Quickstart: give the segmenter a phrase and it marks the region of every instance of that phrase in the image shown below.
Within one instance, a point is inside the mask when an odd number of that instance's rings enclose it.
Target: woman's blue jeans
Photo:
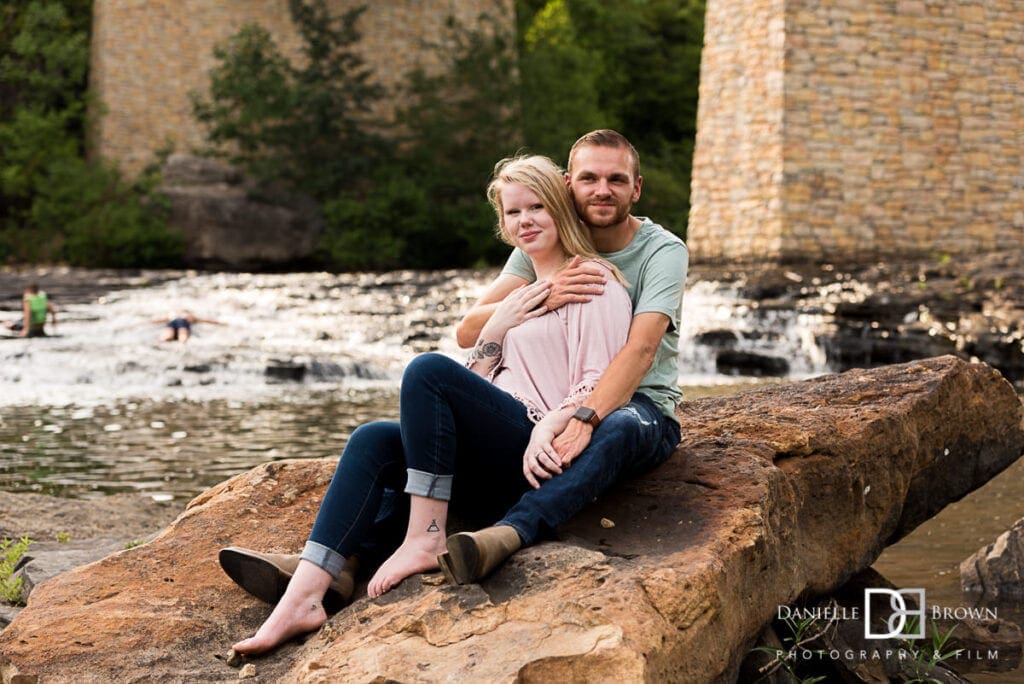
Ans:
[[[302,557],[337,576],[347,556],[355,554],[370,565],[382,560],[402,542],[408,519],[408,493],[450,501],[454,511],[474,521],[494,521],[514,527],[526,546],[564,522],[619,479],[648,469],[668,458],[679,439],[678,426],[666,419],[648,398],[638,393],[628,405],[608,416],[594,433],[590,446],[563,473],[545,482],[539,490],[532,489],[522,474],[522,460],[533,426],[522,403],[447,356],[431,353],[416,358],[404,372],[400,393],[400,422],[374,422],[359,427],[350,437],[320,508]]]

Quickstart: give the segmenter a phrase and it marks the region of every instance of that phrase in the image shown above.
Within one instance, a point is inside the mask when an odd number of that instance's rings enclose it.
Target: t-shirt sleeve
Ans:
[[[660,247],[650,258],[644,268],[639,285],[639,294],[633,315],[652,312],[665,314],[670,320],[671,328],[678,329],[678,321],[682,300],[683,290],[688,268],[688,251],[684,244],[677,242]]]
[[[518,277],[530,282],[536,281],[536,277],[531,260],[518,248],[514,248],[501,272],[502,275],[510,275]]]
[[[630,301],[627,291],[610,275],[604,293],[585,303],[568,304],[567,329],[569,353],[570,386],[568,394],[558,408],[571,405],[578,406],[592,391],[612,360],[625,345],[632,317]]]

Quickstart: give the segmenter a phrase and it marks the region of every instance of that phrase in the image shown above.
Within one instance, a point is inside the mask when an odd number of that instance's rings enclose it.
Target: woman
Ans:
[[[603,293],[586,304],[569,304],[549,313],[543,306],[552,278],[576,256],[596,260],[596,254],[575,212],[560,169],[546,157],[532,156],[500,161],[488,190],[502,240],[523,250],[531,259],[539,281],[521,288],[500,303],[482,331],[466,367],[438,354],[423,354],[408,366],[402,380],[399,423],[377,422],[358,427],[347,444],[301,557],[264,554],[232,548],[221,551],[221,566],[242,587],[267,601],[281,600],[256,635],[233,646],[237,652],[252,654],[268,650],[296,635],[319,628],[327,618],[324,601],[339,607],[351,597],[357,559],[373,555],[368,542],[380,541],[408,505],[405,539],[369,581],[368,594],[375,598],[412,574],[441,568],[450,580],[462,583],[481,577],[522,545],[513,520],[500,518],[527,490],[562,472],[551,440],[561,432],[625,342],[631,315],[629,298],[614,268],[597,261],[611,277]],[[482,531],[446,538],[448,508],[453,496],[462,509],[500,522]],[[407,498],[395,494],[404,487]]]

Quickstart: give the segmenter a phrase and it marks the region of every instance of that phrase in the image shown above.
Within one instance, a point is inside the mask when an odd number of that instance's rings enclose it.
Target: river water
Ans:
[[[94,295],[62,302],[57,336],[44,339],[0,339],[0,490],[40,492],[69,497],[93,497],[128,491],[182,504],[208,487],[260,463],[273,459],[336,456],[355,427],[371,419],[397,417],[397,387],[403,367],[418,353],[432,349],[461,359],[453,334],[454,323],[495,275],[493,269],[375,274],[235,274],[159,273],[117,280]],[[829,372],[817,338],[827,319],[818,308],[768,309],[741,298],[731,284],[697,280],[688,285],[681,336],[681,380],[687,398],[730,392],[763,380],[721,375],[716,371],[714,347],[693,341],[712,332],[733,331],[739,348],[788,360],[791,379]],[[949,507],[885,553],[874,567],[899,586],[926,588],[930,601],[952,606],[970,605],[959,593],[958,563],[1024,515],[1024,466],[1018,463],[980,490]],[[163,325],[151,321],[185,308],[221,324],[198,323],[188,345],[156,342]],[[856,298],[863,286],[847,285],[836,297]],[[15,320],[17,300],[9,298],[5,320]],[[1024,681],[1015,673],[976,681]]]

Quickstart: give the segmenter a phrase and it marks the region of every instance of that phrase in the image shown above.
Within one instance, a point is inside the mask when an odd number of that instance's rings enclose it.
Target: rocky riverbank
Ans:
[[[742,332],[710,330],[703,334],[707,344],[726,353],[726,360],[734,355],[733,347],[742,336],[771,336],[772,311],[787,310],[824,317],[816,339],[825,352],[828,367],[834,371],[896,363],[946,354],[987,362],[1024,390],[1024,248],[996,253],[973,255],[939,255],[926,259],[891,261],[867,265],[820,264],[816,265],[755,265],[738,268],[694,266],[691,277],[733,284],[765,323],[765,327]],[[734,368],[738,374],[785,375],[786,360],[768,354],[741,357],[743,363]]]
[[[22,595],[26,599],[34,587],[44,580],[71,569],[94,561],[132,545],[145,542],[175,519],[181,512],[183,504],[154,501],[151,497],[132,494],[119,494],[93,499],[71,499],[31,493],[2,492],[0,496],[0,539],[17,540],[27,536],[32,542],[17,574],[23,580]],[[0,603],[0,632],[20,611],[20,607]]]
[[[503,680],[734,681],[746,651],[781,607],[828,594],[872,563],[883,549],[1017,460],[1024,445],[1021,402],[1006,381],[986,366],[946,358],[763,387],[727,397],[686,402],[678,411],[685,435],[674,457],[652,474],[626,484],[579,516],[557,540],[523,551],[486,582],[462,587],[441,586],[434,575],[412,577],[380,600],[361,599],[331,619],[313,638],[287,645],[255,662],[256,676],[263,681]],[[233,681],[238,674],[215,656],[267,616],[268,608],[233,585],[216,566],[216,549],[231,544],[286,551],[299,548],[334,468],[331,459],[268,463],[207,491],[154,540],[65,574],[39,587],[22,613],[0,636],[0,672],[19,681],[128,680]]]

